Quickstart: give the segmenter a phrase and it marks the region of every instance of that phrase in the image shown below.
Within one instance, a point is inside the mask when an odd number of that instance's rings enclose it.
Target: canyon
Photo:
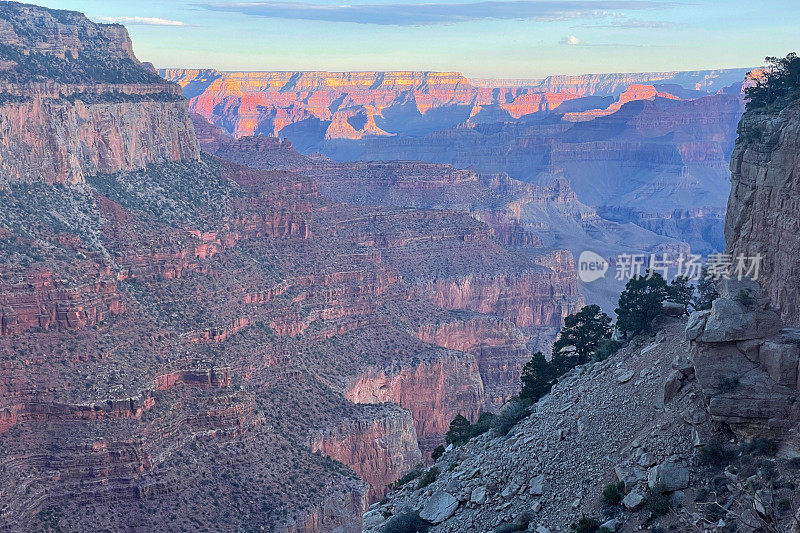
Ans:
[[[728,194],[727,168],[743,106],[741,90],[749,69],[549,77],[543,80],[479,80],[474,83],[457,72],[220,72],[212,70],[163,69],[159,71],[166,79],[180,84],[192,110],[234,137],[262,135],[288,139],[303,155],[321,153],[336,161],[423,161],[488,174],[506,173],[513,179],[547,187],[557,177],[567,181],[581,202],[595,209],[603,217],[623,224],[632,223],[657,234],[688,243],[696,253],[724,250],[723,216]]]
[[[394,489],[384,501],[373,505],[364,517],[364,532],[389,530],[414,516],[426,520],[432,531],[554,531],[585,528],[603,531],[671,530],[738,531],[796,531],[800,512],[796,499],[799,413],[796,400],[800,383],[800,358],[795,267],[797,204],[794,198],[797,186],[800,85],[773,72],[759,98],[751,97],[739,126],[730,166],[732,178],[726,221],[727,255],[760,256],[760,269],[722,277],[715,282],[716,295],[708,309],[696,309],[687,319],[665,316],[621,347],[618,353],[568,371],[509,433],[492,431],[448,448],[423,476],[438,474],[432,483],[410,482]],[[780,68],[797,73],[800,61],[791,53]]]
[[[471,80],[456,72],[226,72],[176,69],[156,70],[137,59],[124,26],[92,22],[79,13],[8,3],[0,8],[0,360],[0,530],[266,530],[284,533],[378,531],[398,516],[417,513],[437,531],[549,531],[608,511],[597,496],[608,483],[639,502],[615,507],[613,530],[721,528],[708,496],[718,490],[727,501],[723,512],[764,519],[766,502],[791,497],[796,485],[798,333],[796,276],[798,104],[744,112],[744,69],[551,77],[540,80]],[[620,253],[683,254],[724,248],[723,223],[729,252],[764,256],[762,287],[747,281],[721,280],[712,308],[684,317],[666,317],[614,354],[572,370],[501,435],[498,427],[432,458],[454,417],[500,413],[520,389],[520,374],[535,351],[548,352],[565,318],[591,301],[611,311],[622,284],[612,278],[591,286],[577,281],[576,256],[589,248],[609,259]],[[702,450],[718,441],[743,445],[725,470],[701,463]],[[672,514],[660,519],[644,502],[667,480]],[[748,456],[747,444],[766,438],[780,440],[781,454]]]
[[[483,412],[497,410],[518,390],[520,372],[534,350],[548,348],[564,317],[582,306],[571,252],[548,245],[515,217],[505,196],[477,211],[452,204],[410,206],[408,201],[347,203],[335,193],[350,187],[341,177],[365,170],[298,153],[288,141],[262,137],[235,138],[192,115],[177,86],[158,79],[151,67],[135,59],[124,27],[92,23],[80,14],[9,3],[0,9],[0,34],[10,48],[2,101],[4,182],[0,182],[0,443],[4,458],[0,474],[2,529],[235,529],[255,522],[285,532],[357,531],[366,506],[384,495],[389,484],[427,460],[458,412],[474,420]],[[409,194],[451,184],[467,199],[491,189],[473,175],[449,168],[422,168],[404,185]],[[389,166],[387,171],[405,173],[407,165]]]

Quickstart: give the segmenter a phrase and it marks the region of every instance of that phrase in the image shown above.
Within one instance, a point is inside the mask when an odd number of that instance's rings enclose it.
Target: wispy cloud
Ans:
[[[140,17],[136,16],[132,17],[122,16],[120,17],[95,17],[92,19],[96,22],[105,23],[112,23],[130,25],[142,25],[165,26],[185,26],[186,24],[180,21],[163,19],[154,17]]]
[[[584,28],[613,29],[668,29],[677,27],[674,23],[665,21],[659,21],[635,19],[616,19],[598,24],[585,24],[578,26]]]
[[[226,3],[200,2],[195,5],[209,10],[233,12],[254,16],[274,18],[383,25],[412,26],[429,25],[491,19],[500,20],[567,20],[585,18],[602,18],[613,16],[619,10],[653,10],[673,6],[675,2],[656,0],[580,0],[570,1],[548,0],[488,0],[479,2],[445,3],[333,5],[300,2],[266,1]]]

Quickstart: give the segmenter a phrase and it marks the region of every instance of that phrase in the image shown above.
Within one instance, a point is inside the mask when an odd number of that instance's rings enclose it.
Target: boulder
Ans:
[[[543,473],[530,480],[529,485],[530,486],[529,491],[530,494],[536,496],[541,496],[544,492],[544,488],[545,482]]]
[[[623,499],[621,503],[627,510],[632,511],[636,511],[642,507],[645,499],[643,495],[637,491],[632,491]]]
[[[441,523],[451,517],[457,508],[459,503],[457,499],[447,492],[439,491],[432,494],[419,513],[421,518],[435,524]]]
[[[619,520],[615,518],[607,521],[603,523],[600,527],[601,532],[604,529],[610,532],[617,532],[621,528],[621,524]]]
[[[726,298],[720,297],[713,302],[711,310],[702,333],[697,340],[708,343],[739,341],[771,336],[777,333],[781,328],[781,321],[779,315],[771,309],[762,309],[754,304],[746,305],[734,298]]]
[[[682,389],[685,377],[679,370],[672,370],[668,376],[664,386],[663,399],[665,404],[666,403],[670,402],[678,393]]]
[[[487,490],[485,486],[480,486],[472,490],[470,498],[470,502],[479,505],[483,505],[486,500],[486,490]]]
[[[645,476],[645,471],[641,468],[634,466],[625,466],[617,465],[615,468],[615,473],[619,481],[624,483],[624,491],[627,493],[631,491]]]
[[[631,370],[629,371],[623,372],[620,374],[618,374],[616,378],[618,383],[623,384],[621,383],[625,383],[628,381],[633,377],[635,372]]]
[[[767,372],[773,380],[780,384],[792,387],[796,387],[798,382],[797,372],[800,355],[800,347],[793,343],[783,343],[768,341],[763,343],[759,351],[759,360],[761,365]]]
[[[687,488],[689,483],[689,471],[687,468],[671,462],[666,462],[659,465],[654,466],[648,470],[648,487],[652,490],[659,486],[665,492],[671,492]]]
[[[664,314],[668,316],[675,317],[682,317],[685,313],[685,309],[683,305],[675,302],[665,301],[663,305]]]
[[[703,310],[701,311],[697,311],[692,313],[689,318],[685,330],[685,339],[691,341],[696,340],[702,334],[706,324],[707,319],[711,312],[711,310]]]

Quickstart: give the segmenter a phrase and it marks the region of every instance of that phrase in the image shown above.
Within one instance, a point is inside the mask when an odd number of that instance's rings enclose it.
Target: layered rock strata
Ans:
[[[792,324],[800,323],[800,307],[797,302],[800,291],[800,272],[796,255],[800,247],[800,206],[796,199],[800,185],[800,101],[773,112],[759,110],[749,111],[743,116],[735,149],[731,161],[732,187],[728,204],[725,230],[728,250],[733,256],[761,257],[759,279],[765,292],[786,321]]]

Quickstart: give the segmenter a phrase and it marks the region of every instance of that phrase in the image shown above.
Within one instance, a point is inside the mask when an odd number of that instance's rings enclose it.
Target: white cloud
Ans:
[[[563,38],[559,41],[561,45],[562,44],[573,46],[581,45],[582,41],[574,35],[570,35],[568,36]]]
[[[94,17],[93,20],[102,23],[110,23],[134,25],[174,26],[185,26],[184,22],[153,17],[140,17],[136,16],[132,17],[123,16],[121,17]]]

